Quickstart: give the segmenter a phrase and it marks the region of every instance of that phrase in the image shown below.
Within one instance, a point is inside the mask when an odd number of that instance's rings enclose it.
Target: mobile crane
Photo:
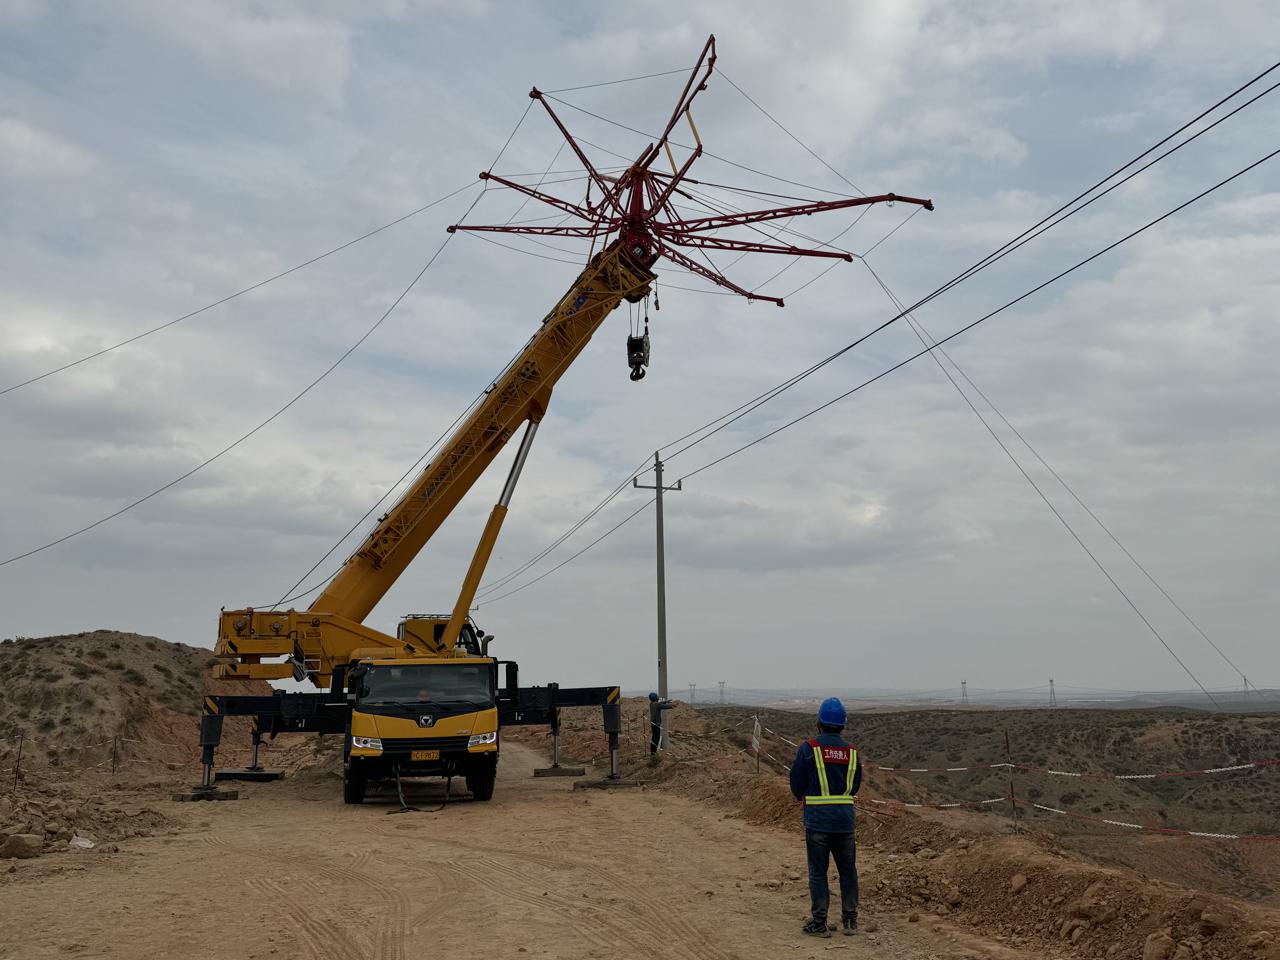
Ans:
[[[854,259],[846,252],[730,238],[719,233],[727,228],[876,203],[903,202],[933,209],[931,201],[889,194],[803,203],[763,211],[716,212],[690,219],[677,212],[675,197],[700,203],[687,172],[704,150],[689,107],[715,70],[715,38],[710,36],[661,135],[622,173],[611,178],[598,172],[537,87],[532,90],[587,172],[586,197],[577,203],[486,171],[480,177],[545,203],[583,222],[558,226],[450,226],[448,230],[589,238],[593,249],[585,267],[524,347],[485,392],[482,399],[306,610],[223,609],[219,621],[214,676],[231,680],[307,679],[323,692],[206,697],[201,728],[204,774],[196,796],[215,797],[213,763],[225,715],[254,716],[254,769],[261,737],[287,732],[341,733],[344,738],[344,801],[362,803],[369,781],[407,776],[461,776],[477,801],[493,796],[502,727],[546,723],[558,735],[561,707],[600,705],[610,748],[610,777],[618,775],[619,687],[520,687],[516,663],[491,657],[488,637],[468,615],[554,386],[608,315],[624,301],[647,303],[660,257],[746,298],[784,305],[781,299],[746,290],[676,248]],[[504,488],[486,523],[450,615],[403,617],[394,636],[366,626],[363,621],[521,426],[524,430]],[[640,380],[649,361],[648,325],[643,335],[633,331],[626,344],[632,380]],[[683,116],[696,144],[678,167],[670,135]],[[671,164],[670,175],[651,168],[664,153]]]

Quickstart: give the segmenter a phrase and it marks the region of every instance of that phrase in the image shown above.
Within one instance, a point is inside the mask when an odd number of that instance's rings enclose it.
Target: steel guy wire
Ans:
[[[727,83],[781,130],[815,159],[844,182],[860,194],[867,196],[865,192],[831,165],[797,137],[793,133],[731,79],[722,69],[719,74]]]
[[[1071,524],[1009,448],[943,362],[932,336],[927,338],[917,326],[911,313],[869,264],[865,265],[895,308],[906,311],[907,322],[939,369],[952,385],[998,446],[1060,523],[1150,632],[1219,711],[1223,708],[1190,668],[1174,650],[1154,624],[1144,613],[1096,554],[1085,542]]]
[[[553,93],[566,92],[608,86],[677,74],[689,74],[689,68],[678,69],[608,81],[580,85],[543,91],[545,93]]]

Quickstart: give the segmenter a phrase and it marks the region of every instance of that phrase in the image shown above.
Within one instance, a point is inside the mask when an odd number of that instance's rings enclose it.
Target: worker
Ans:
[[[828,874],[829,861],[833,860],[839,875],[843,934],[854,935],[857,931],[858,885],[856,863],[854,796],[859,789],[862,771],[857,749],[842,737],[846,721],[846,711],[841,701],[833,697],[823,701],[818,710],[818,736],[801,744],[790,770],[790,785],[793,795],[804,804],[803,820],[805,829],[812,917],[801,929],[805,935],[829,938],[827,919],[829,901]]]
[[[648,696],[649,702],[650,734],[650,754],[655,755],[661,746],[662,728],[662,712],[671,709],[673,702],[666,698],[660,698],[656,692],[650,692]]]

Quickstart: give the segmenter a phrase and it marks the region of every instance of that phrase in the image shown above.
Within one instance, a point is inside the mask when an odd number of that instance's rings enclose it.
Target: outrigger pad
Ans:
[[[553,766],[545,768],[535,768],[534,773],[534,777],[540,778],[545,777],[581,777],[586,775],[586,770],[582,767],[560,766]]]
[[[214,801],[235,800],[239,798],[238,791],[226,791],[211,787],[197,786],[189,792],[183,793],[176,793],[171,796],[174,802]]]
[[[284,771],[279,769],[251,768],[226,768],[215,771],[214,776],[215,781],[224,781],[228,780],[258,782],[269,782],[279,780],[284,777]]]

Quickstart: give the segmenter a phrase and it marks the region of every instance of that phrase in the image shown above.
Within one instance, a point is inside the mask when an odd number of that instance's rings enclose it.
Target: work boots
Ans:
[[[810,936],[822,938],[830,938],[831,935],[825,920],[810,919],[802,928],[802,933]]]
[[[843,935],[850,936],[856,935],[858,927],[857,918],[856,914],[852,915],[846,916],[842,918]]]

